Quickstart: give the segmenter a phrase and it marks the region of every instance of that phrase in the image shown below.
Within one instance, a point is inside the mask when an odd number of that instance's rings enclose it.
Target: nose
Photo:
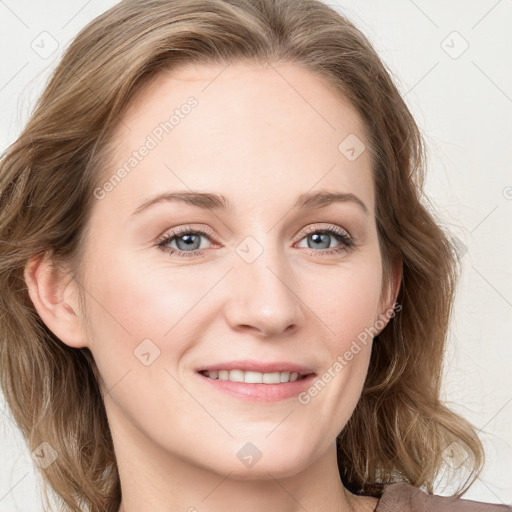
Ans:
[[[228,323],[233,330],[251,332],[261,337],[273,337],[294,332],[304,323],[303,303],[298,292],[298,282],[294,277],[293,272],[282,253],[266,248],[254,261],[250,262],[242,256],[236,255],[234,259],[234,269],[228,274],[230,298],[227,302],[225,312]]]

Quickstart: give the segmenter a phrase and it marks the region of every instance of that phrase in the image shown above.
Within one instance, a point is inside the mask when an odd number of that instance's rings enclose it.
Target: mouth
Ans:
[[[241,362],[222,363],[208,368],[197,369],[196,374],[209,388],[232,397],[246,401],[260,402],[273,402],[296,397],[312,385],[316,374],[307,367],[285,363],[265,364],[247,361],[242,364]],[[258,368],[265,371],[257,371]]]
[[[292,372],[288,371],[278,372],[270,372],[266,373],[239,369],[234,369],[232,370],[203,370],[198,372],[208,378],[234,382],[241,382],[249,384],[281,384],[298,381],[305,379],[309,375],[313,375],[310,373],[305,374],[298,372]]]

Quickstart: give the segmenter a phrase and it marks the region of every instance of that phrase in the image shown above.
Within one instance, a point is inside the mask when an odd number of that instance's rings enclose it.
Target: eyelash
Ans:
[[[184,251],[177,249],[165,247],[175,239],[187,234],[200,235],[205,237],[211,239],[213,235],[211,231],[207,229],[194,229],[184,226],[166,234],[157,241],[157,245],[161,250],[170,254],[176,254],[180,257],[203,256],[204,250],[199,249],[192,251]],[[343,230],[337,226],[333,225],[327,228],[317,228],[313,226],[307,229],[300,241],[307,236],[315,233],[328,234],[332,235],[340,241],[341,245],[337,248],[321,250],[319,251],[309,248],[307,248],[311,253],[324,255],[330,255],[352,250],[355,244],[352,238]]]

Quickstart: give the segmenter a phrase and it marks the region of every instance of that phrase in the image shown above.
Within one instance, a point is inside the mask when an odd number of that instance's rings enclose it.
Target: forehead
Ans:
[[[367,149],[365,128],[358,113],[342,95],[317,75],[296,65],[232,63],[226,64],[187,64],[160,74],[134,96],[121,118],[112,138],[113,156],[102,177],[107,180],[124,166],[123,179],[109,194],[109,198],[131,206],[136,200],[155,192],[192,189],[219,193],[249,205],[261,202],[262,184],[266,184],[268,189],[264,199],[271,200],[273,191],[289,192],[292,198],[315,187],[348,191],[364,197],[365,202],[372,210],[373,200],[370,153]],[[359,156],[347,159],[346,148],[355,143]]]

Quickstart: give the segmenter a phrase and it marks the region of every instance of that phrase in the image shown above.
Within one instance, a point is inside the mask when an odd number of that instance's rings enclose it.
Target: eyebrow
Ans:
[[[225,196],[213,193],[178,191],[180,192],[162,193],[150,198],[137,207],[130,216],[136,215],[147,209],[154,204],[166,202],[177,202],[194,206],[204,209],[230,211],[234,210],[233,205]],[[356,204],[368,215],[369,211],[367,207],[361,199],[352,193],[322,191],[302,193],[297,199],[293,209],[322,208],[334,203],[351,203]]]

